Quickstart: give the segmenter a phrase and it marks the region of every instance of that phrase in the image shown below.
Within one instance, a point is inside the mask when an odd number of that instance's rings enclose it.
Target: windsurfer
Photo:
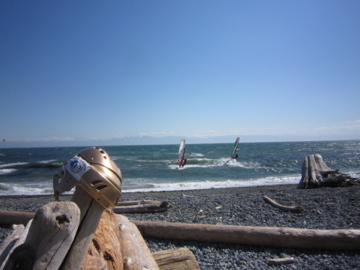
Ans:
[[[182,167],[184,167],[186,165],[187,161],[187,159],[185,158],[182,163],[181,166]]]

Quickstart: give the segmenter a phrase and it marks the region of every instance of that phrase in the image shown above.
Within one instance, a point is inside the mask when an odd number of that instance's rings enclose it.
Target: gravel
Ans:
[[[171,206],[166,212],[135,214],[125,214],[129,219],[140,220],[233,225],[288,227],[314,229],[360,229],[360,213],[359,208],[360,186],[337,188],[297,189],[295,185],[248,187],[240,188],[198,190],[186,191],[135,193],[123,193],[122,200],[151,200],[168,201]],[[189,248],[194,254],[202,270],[203,269],[328,269],[360,269],[360,252],[354,251],[279,248],[264,246],[257,246],[173,240],[164,240],[152,238],[145,238],[151,252],[162,250],[183,247]],[[34,212],[43,205],[53,200],[52,196],[32,196],[24,197],[9,196],[0,198],[0,210],[23,211]],[[264,194],[281,204],[299,206],[305,210],[300,213],[285,212],[271,206],[263,200]],[[294,257],[295,263],[285,265],[269,266],[267,260],[273,258]],[[10,228],[0,228],[0,243],[12,232]],[[68,200],[71,198],[64,196],[61,200]]]

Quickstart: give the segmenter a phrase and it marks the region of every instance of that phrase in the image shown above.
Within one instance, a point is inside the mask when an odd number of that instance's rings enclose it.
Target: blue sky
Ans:
[[[26,1],[0,0],[0,137],[6,140],[0,147],[127,144],[178,143],[178,139],[184,137],[189,142],[232,142],[239,135],[243,141],[276,141],[360,139],[360,1],[305,0],[299,1],[278,0],[272,1],[165,1],[90,1]]]

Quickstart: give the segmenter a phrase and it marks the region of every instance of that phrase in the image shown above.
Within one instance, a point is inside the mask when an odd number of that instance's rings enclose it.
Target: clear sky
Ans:
[[[0,0],[0,147],[127,144],[178,143],[179,138],[187,138],[187,142],[233,142],[238,135],[245,141],[276,141],[360,139],[360,0],[317,0],[231,1],[192,0],[78,1],[26,1]]]

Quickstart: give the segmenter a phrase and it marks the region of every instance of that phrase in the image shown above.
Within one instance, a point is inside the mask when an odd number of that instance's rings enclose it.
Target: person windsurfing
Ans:
[[[231,157],[223,164],[225,165],[231,160],[236,160],[238,157],[238,155],[236,151],[237,151],[239,143],[240,137],[237,137],[236,141],[235,141],[231,155]]]
[[[236,159],[238,158],[238,154],[236,152],[238,148],[240,137],[237,137],[237,138],[234,144],[233,149],[231,156],[231,159]]]
[[[184,167],[187,161],[186,162],[185,156],[185,152],[186,150],[185,145],[185,141],[183,138],[180,142],[178,156],[178,163],[179,167],[177,168],[181,168]]]

